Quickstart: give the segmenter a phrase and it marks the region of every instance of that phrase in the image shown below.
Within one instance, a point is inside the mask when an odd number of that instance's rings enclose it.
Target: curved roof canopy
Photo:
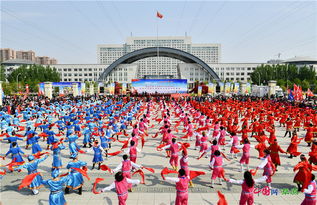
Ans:
[[[151,47],[147,48],[136,50],[121,57],[108,66],[100,76],[98,80],[101,81],[107,77],[112,70],[116,68],[119,64],[129,64],[142,59],[150,57],[157,57],[158,55],[161,57],[168,57],[180,60],[186,63],[196,63],[200,65],[204,69],[217,81],[221,81],[220,80],[219,76],[215,73],[213,69],[209,67],[206,63],[197,57],[191,54],[181,50],[167,47]]]

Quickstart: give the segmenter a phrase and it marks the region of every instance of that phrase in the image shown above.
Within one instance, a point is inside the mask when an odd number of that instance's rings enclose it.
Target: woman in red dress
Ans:
[[[289,158],[291,158],[296,157],[300,155],[300,152],[297,152],[297,148],[299,143],[300,143],[303,138],[299,138],[299,140],[296,132],[295,130],[293,133],[292,139],[291,137],[291,142],[287,149],[287,153],[291,154],[290,155]]]

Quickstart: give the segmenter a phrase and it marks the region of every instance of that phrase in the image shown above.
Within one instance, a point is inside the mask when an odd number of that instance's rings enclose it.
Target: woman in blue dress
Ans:
[[[65,194],[68,194],[70,190],[71,189],[75,190],[78,189],[80,196],[82,193],[82,187],[84,182],[83,177],[81,173],[71,168],[82,168],[82,167],[87,165],[87,163],[79,160],[78,159],[77,152],[75,155],[74,153],[71,157],[73,160],[70,162],[68,164],[66,168],[69,169],[69,178],[67,182],[67,185],[65,189]]]
[[[19,162],[24,162],[23,158],[22,158],[21,154],[26,154],[19,148],[21,147],[18,147],[16,142],[12,142],[12,144],[11,142],[12,148],[9,149],[9,150],[5,155],[6,158],[10,153],[12,156],[12,161]]]
[[[38,143],[38,140],[41,138],[38,136],[34,136],[35,134],[33,133],[32,135],[31,133],[30,140],[32,147],[32,154],[35,154],[42,151],[42,149]]]
[[[26,168],[28,171],[28,175],[30,174],[37,173],[38,164],[42,162],[48,158],[48,155],[45,155],[45,157],[40,159],[34,159],[36,158],[32,155],[29,155],[28,157],[29,163],[27,163],[16,168],[16,170],[21,170],[19,169]],[[42,177],[41,175],[37,175],[33,180],[29,186],[28,186],[32,191],[34,195],[37,195],[39,193],[38,189],[42,187]]]
[[[61,150],[65,149],[65,146],[63,144],[59,144],[58,140],[56,139],[55,139],[52,145],[51,149],[53,152],[53,156],[52,169],[58,169],[62,167],[61,152]]]
[[[83,131],[84,138],[83,141],[84,146],[82,147],[86,148],[87,146],[88,143],[90,148],[92,146],[91,143],[92,143],[91,138],[91,133],[88,127],[85,127]]]
[[[50,191],[49,200],[49,205],[66,205],[67,203],[64,196],[63,188],[69,178],[69,176],[59,178],[59,171],[58,169],[54,169],[51,174],[51,175],[53,179],[45,180],[42,181],[42,185],[43,184],[49,187]]]
[[[105,150],[104,150],[101,145],[100,147],[98,140],[96,140],[93,145],[92,149],[86,151],[89,152],[93,151],[94,153],[93,161],[93,165],[91,170],[93,170],[94,169],[96,164],[98,164],[98,170],[100,170],[100,166],[103,161],[104,161],[102,155],[102,153],[105,153],[106,154]]]
[[[79,149],[81,148],[76,144],[76,140],[78,139],[78,136],[74,134],[72,134],[67,137],[66,138],[65,142],[69,142],[69,147],[70,155],[77,154]]]

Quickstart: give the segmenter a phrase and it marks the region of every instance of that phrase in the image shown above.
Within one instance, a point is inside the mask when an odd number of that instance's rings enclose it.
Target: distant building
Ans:
[[[16,51],[16,59],[21,59],[25,60],[34,61],[35,63],[35,52],[30,50],[31,51]]]
[[[38,64],[47,65],[56,64],[58,63],[56,59],[45,56],[39,57],[41,56],[36,56],[34,51],[30,50],[31,51],[16,51],[12,49],[8,48],[2,48],[4,49],[0,49],[0,62],[3,62],[8,60],[17,59],[31,61]]]
[[[292,65],[296,65],[297,67],[301,67],[305,66],[309,67],[314,68],[317,73],[317,59],[316,59],[309,57],[299,57],[295,56],[296,57],[288,59],[284,61],[283,62],[283,63]]]
[[[15,59],[16,57],[16,52],[13,50],[9,48],[3,48],[5,49],[1,49],[0,52],[0,62],[6,61],[8,60]]]
[[[39,64],[44,65],[48,65],[57,64],[57,60],[53,58],[52,59],[49,57],[45,56],[39,57],[41,56],[37,56],[35,59],[35,63],[36,62]]]
[[[221,44],[192,44],[191,37],[185,36],[179,37],[128,37],[125,44],[113,44],[97,45],[97,60],[99,64],[107,64],[109,65],[124,55],[139,49],[151,47],[168,47],[178,49],[187,52],[196,56],[208,64],[220,63],[221,59]],[[177,76],[177,64],[183,62],[181,61],[167,57],[150,57],[138,61],[132,64],[138,64],[139,67],[138,76],[140,78],[146,77],[147,75],[151,76],[170,75]]]

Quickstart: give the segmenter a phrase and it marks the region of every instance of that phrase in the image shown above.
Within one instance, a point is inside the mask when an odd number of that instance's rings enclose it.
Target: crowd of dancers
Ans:
[[[45,186],[50,190],[49,201],[50,205],[65,205],[66,201],[64,195],[75,189],[81,196],[84,183],[84,177],[89,178],[89,172],[94,169],[107,171],[114,176],[114,182],[104,188],[98,188],[103,178],[96,178],[92,192],[98,194],[115,189],[120,205],[125,205],[133,184],[144,183],[145,178],[144,171],[155,172],[154,168],[138,165],[138,154],[150,139],[158,144],[151,149],[156,152],[160,152],[169,160],[170,168],[166,167],[161,170],[162,179],[175,184],[176,192],[175,205],[188,205],[188,189],[194,186],[195,177],[211,172],[210,188],[214,189],[216,185],[226,182],[240,185],[242,190],[240,200],[241,205],[254,203],[254,189],[256,183],[265,183],[271,189],[274,176],[281,164],[280,153],[287,154],[289,158],[300,159],[293,169],[295,173],[293,181],[301,192],[305,194],[302,205],[316,205],[316,189],[315,176],[311,173],[317,169],[317,123],[317,115],[313,109],[291,104],[287,101],[279,102],[266,99],[236,98],[209,98],[203,101],[192,98],[148,98],[113,97],[97,98],[85,98],[50,100],[46,99],[22,101],[18,106],[5,105],[0,113],[1,143],[10,143],[9,149],[5,150],[1,147],[2,158],[1,177],[26,169],[28,173],[21,182],[19,189],[26,187],[30,189],[34,195],[38,194],[41,187]],[[239,172],[244,172],[243,179],[229,179],[223,164],[228,160],[238,160],[240,164]],[[38,169],[39,164],[48,159],[52,158],[51,179],[44,179]],[[191,169],[191,160],[198,160],[203,157],[209,157],[208,169],[203,172]],[[249,166],[251,149],[257,150],[258,165],[252,170]],[[122,161],[112,170],[107,163],[114,157],[122,157]],[[284,137],[289,139],[289,145],[285,151],[278,143]],[[305,154],[298,149],[299,143],[311,148],[310,152]],[[285,129],[285,136],[276,136],[276,125]],[[83,161],[81,156],[87,153],[93,153],[92,161]],[[263,170],[262,176],[253,180],[259,170]],[[219,192],[221,203],[226,203],[223,195]],[[69,171],[63,174],[59,169],[66,167]],[[113,144],[119,144],[121,149],[113,149]],[[174,172],[178,177],[164,177]],[[298,132],[305,132],[305,137],[299,137]],[[24,150],[31,150],[32,154],[26,155]],[[190,157],[188,153],[189,149],[196,157]],[[67,158],[62,156],[61,152],[68,153]],[[237,159],[237,153],[241,153],[241,158]],[[131,178],[138,178],[135,174],[140,175],[141,180]]]

